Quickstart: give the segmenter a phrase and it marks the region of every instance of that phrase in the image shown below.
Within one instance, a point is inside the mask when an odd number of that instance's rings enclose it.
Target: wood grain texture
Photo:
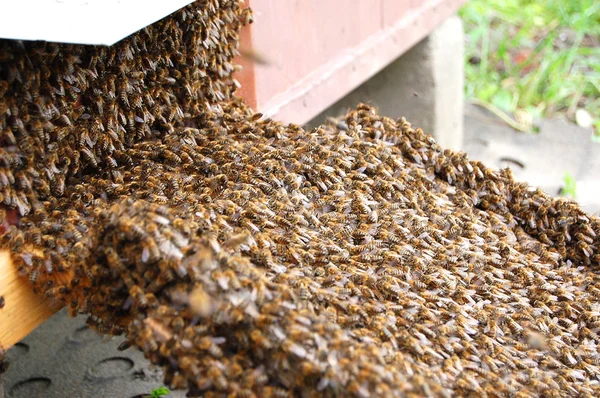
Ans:
[[[8,252],[0,252],[0,296],[3,296],[5,303],[4,307],[0,311],[0,346],[7,349],[19,341],[59,310],[61,306],[56,304],[52,305],[45,297],[35,294],[27,278],[20,276],[12,263]]]

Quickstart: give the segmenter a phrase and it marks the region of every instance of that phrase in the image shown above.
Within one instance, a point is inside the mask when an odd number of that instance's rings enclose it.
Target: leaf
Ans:
[[[516,120],[521,126],[524,131],[529,132],[540,132],[538,131],[540,130],[536,131],[534,129],[533,117],[525,110],[519,109],[515,111],[515,118]]]
[[[600,143],[600,119],[596,119],[594,123],[594,130],[591,136],[591,138],[592,142],[596,143]]]
[[[533,18],[533,22],[535,26],[543,26],[545,23],[544,19],[540,16],[536,16]]]
[[[514,76],[511,76],[506,78],[501,81],[501,85],[503,89],[506,89],[517,86],[516,85],[516,80]]]
[[[568,172],[565,172],[563,179],[563,184],[562,193],[567,196],[569,196],[574,199],[576,198],[576,181],[574,177]]]
[[[531,115],[531,116],[534,120],[538,120],[542,118],[543,117],[543,104],[541,104],[542,106],[528,106],[526,109],[527,113]]]
[[[480,90],[477,96],[481,100],[489,102],[490,100],[498,90],[498,85],[494,82],[489,82]]]
[[[162,386],[155,389],[151,392],[150,398],[159,398],[167,395],[171,392],[170,391],[167,387],[163,386]]]
[[[513,105],[514,101],[513,100],[513,95],[509,91],[505,90],[499,90],[492,98],[492,104],[501,109],[507,112],[512,112],[514,107]]]

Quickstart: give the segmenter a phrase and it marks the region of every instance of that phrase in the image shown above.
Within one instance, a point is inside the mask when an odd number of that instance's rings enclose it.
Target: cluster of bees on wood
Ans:
[[[251,21],[251,12],[235,0],[198,1],[110,48],[0,41],[0,201],[21,216],[0,240],[1,247],[10,250],[13,262],[39,293],[67,305],[71,314],[87,314],[89,325],[102,333],[128,336],[121,349],[137,346],[153,364],[163,367],[167,385],[188,390],[190,396],[222,397],[433,396],[598,396],[600,392],[600,279],[598,275],[600,222],[569,201],[554,198],[513,180],[509,170],[494,171],[460,153],[441,149],[432,138],[404,120],[389,119],[365,104],[311,131],[274,121],[252,110],[233,94],[237,85],[232,76],[240,27]]]

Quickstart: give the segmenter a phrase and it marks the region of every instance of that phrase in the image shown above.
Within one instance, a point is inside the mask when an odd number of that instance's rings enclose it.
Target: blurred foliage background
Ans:
[[[518,120],[533,120],[544,117],[564,117],[583,126],[596,129],[591,139],[600,142],[600,0],[470,0],[459,13],[463,21],[467,38],[466,91],[467,97],[476,102],[486,104],[513,116]]]

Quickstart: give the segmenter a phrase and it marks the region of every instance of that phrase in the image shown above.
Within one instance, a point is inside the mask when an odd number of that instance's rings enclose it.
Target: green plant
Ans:
[[[561,189],[561,193],[566,196],[568,196],[574,199],[576,198],[576,181],[574,177],[568,172],[564,172],[563,182],[563,186]]]
[[[466,96],[486,102],[505,112],[517,115],[526,111],[533,118],[562,116],[573,120],[578,109],[585,109],[592,117],[597,130],[600,122],[600,2],[596,0],[471,0],[460,11],[467,35]]]
[[[592,141],[596,143],[600,143],[600,119],[599,119],[594,122],[594,131],[591,137]]]
[[[152,391],[148,397],[149,398],[159,398],[165,396],[167,396],[170,392],[170,390],[166,387],[164,385],[153,390]]]

